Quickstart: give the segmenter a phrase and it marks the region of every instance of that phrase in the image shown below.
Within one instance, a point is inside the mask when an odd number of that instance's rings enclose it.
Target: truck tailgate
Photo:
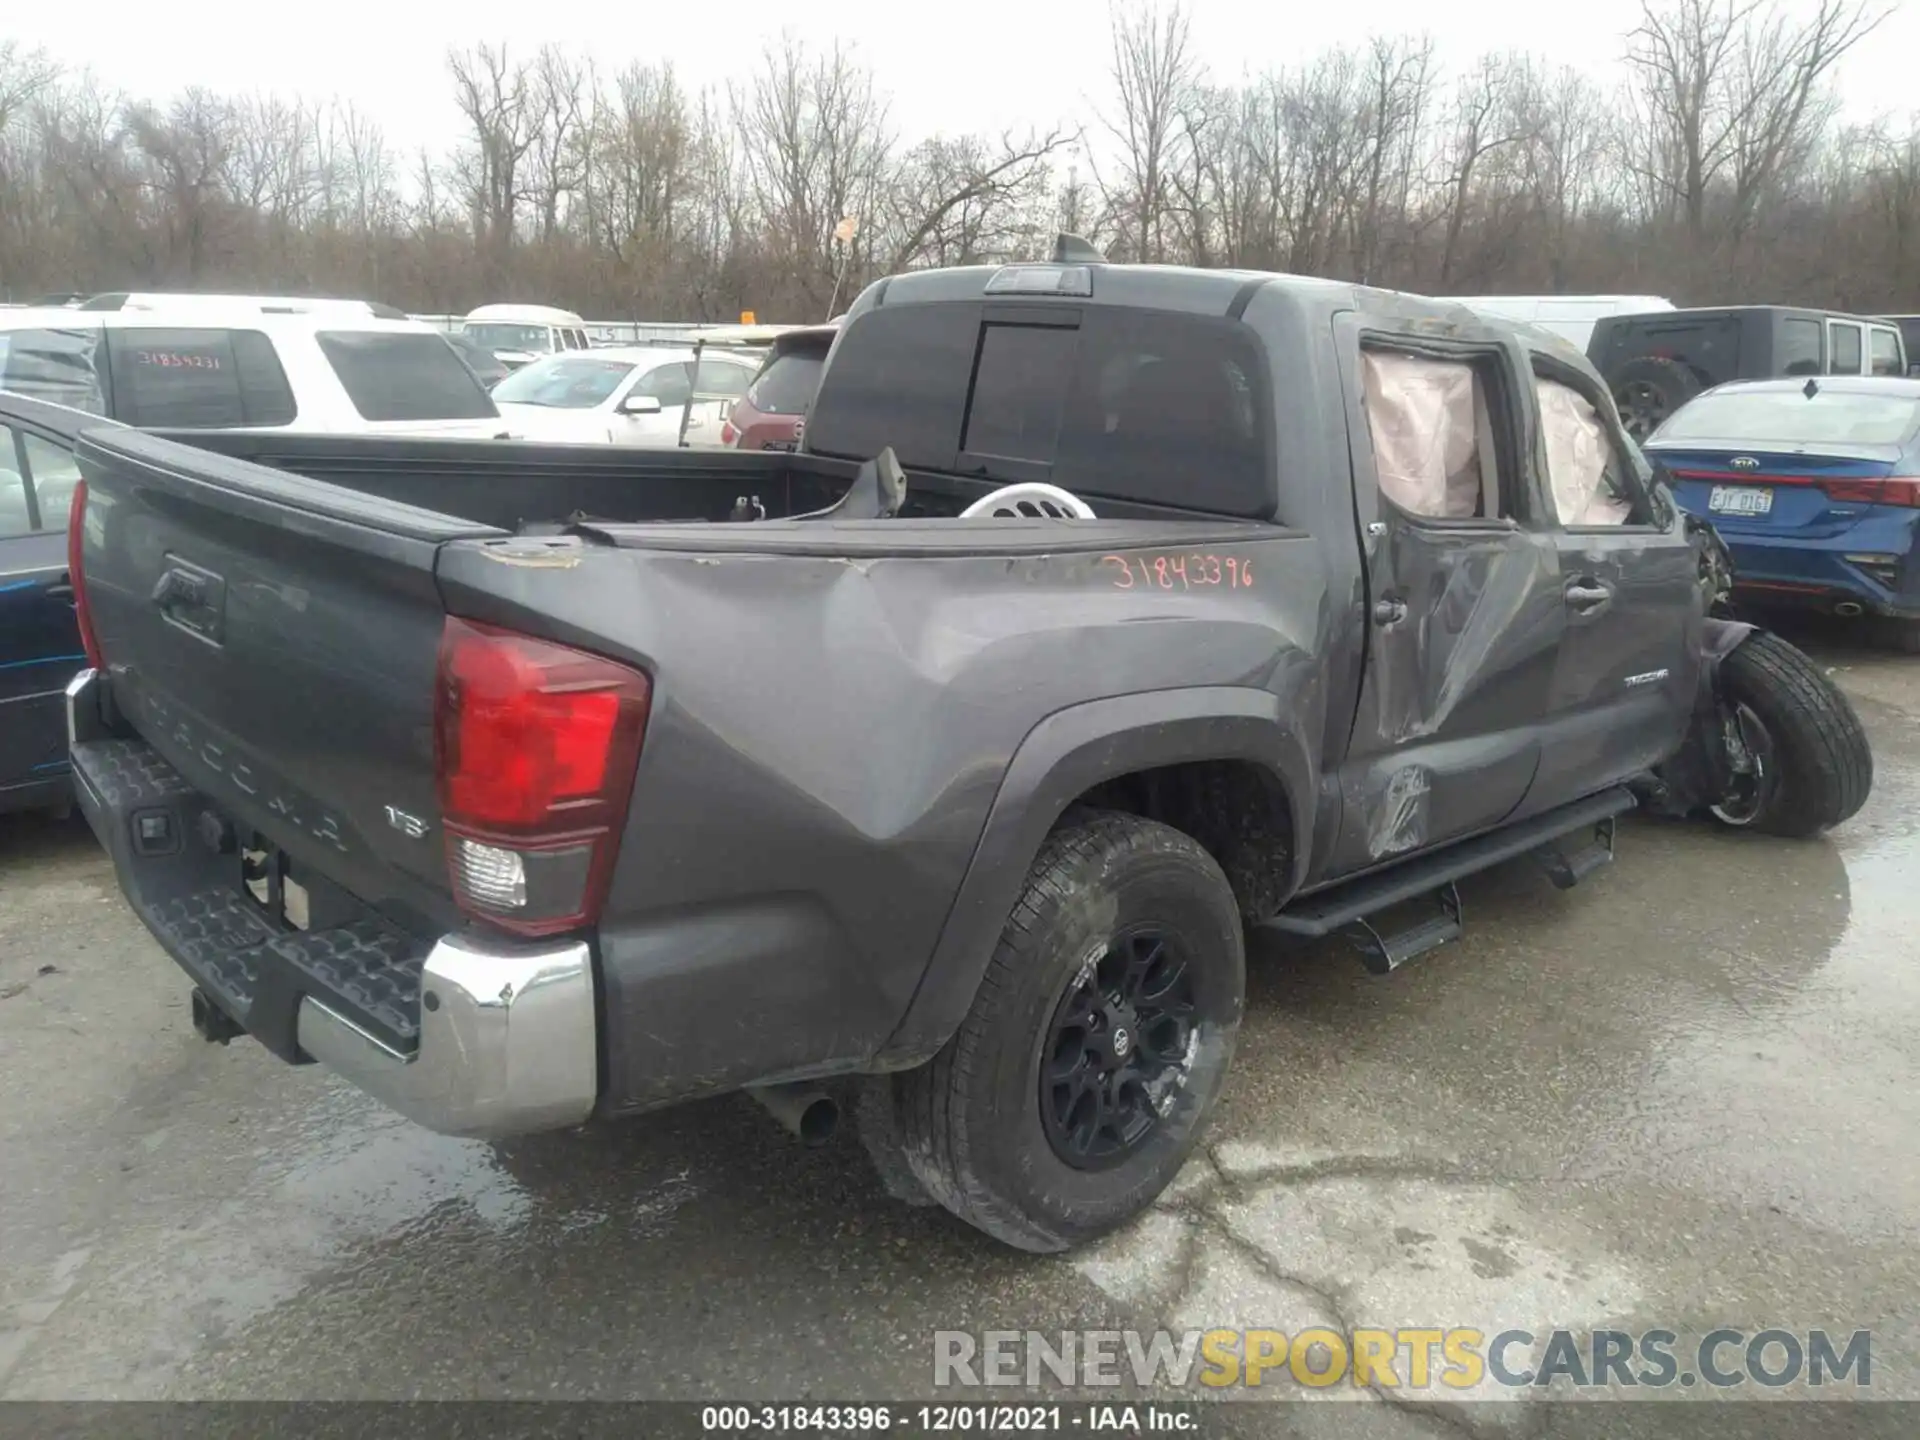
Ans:
[[[442,848],[419,837],[438,834],[432,713],[437,655],[444,619],[432,568],[441,542],[498,531],[130,432],[98,430],[84,435],[77,452],[85,484],[84,593],[111,685],[111,703],[181,778],[231,822],[232,835],[196,837],[245,852],[256,840],[297,878],[309,903],[321,904],[314,886],[336,884],[401,927],[425,934],[454,919]]]

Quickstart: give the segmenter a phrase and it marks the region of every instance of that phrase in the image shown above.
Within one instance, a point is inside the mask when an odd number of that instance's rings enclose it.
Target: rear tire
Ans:
[[[1657,356],[1640,356],[1625,362],[1614,370],[1609,379],[1609,385],[1624,427],[1633,440],[1642,441],[1668,417],[1701,392],[1703,386],[1698,375],[1682,362]]]
[[[1771,770],[1759,792],[1741,806],[1717,805],[1713,812],[1724,824],[1795,838],[1812,836],[1853,816],[1865,802],[1872,785],[1872,754],[1865,732],[1849,700],[1818,667],[1793,645],[1770,633],[1756,630],[1721,662],[1721,682],[1727,699],[1743,716],[1744,728],[1757,719],[1764,740],[1749,736]]]
[[[924,1067],[892,1077],[892,1095],[902,1151],[924,1189],[955,1215],[1008,1245],[1032,1252],[1061,1252],[1113,1229],[1146,1208],[1174,1177],[1197,1142],[1230,1064],[1244,999],[1244,932],[1231,887],[1216,861],[1191,836],[1128,813],[1079,814],[1048,836],[1006,925],[970,1010],[950,1042]]]

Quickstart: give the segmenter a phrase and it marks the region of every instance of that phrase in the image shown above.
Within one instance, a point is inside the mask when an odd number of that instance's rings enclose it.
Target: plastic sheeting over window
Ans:
[[[1633,506],[1620,492],[1621,480],[1613,446],[1602,422],[1591,403],[1573,387],[1541,377],[1536,384],[1550,483],[1559,521],[1566,526],[1622,525],[1629,517]]]
[[[101,332],[93,329],[0,329],[0,389],[96,414],[105,414],[105,398],[93,360]]]
[[[1393,504],[1418,517],[1462,519],[1477,515],[1483,484],[1479,442],[1479,417],[1484,407],[1478,392],[1478,376],[1471,364],[1384,351],[1362,351],[1365,398],[1380,489]]]

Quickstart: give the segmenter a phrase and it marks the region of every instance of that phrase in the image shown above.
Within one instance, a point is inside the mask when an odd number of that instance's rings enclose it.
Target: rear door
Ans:
[[[1549,696],[1549,741],[1526,811],[1542,810],[1637,775],[1670,755],[1688,723],[1695,695],[1700,616],[1696,588],[1697,561],[1678,512],[1665,516],[1604,398],[1583,374],[1538,358],[1535,381],[1537,458],[1547,483],[1566,624]]]
[[[1343,365],[1348,367],[1349,429],[1371,624],[1362,690],[1341,782],[1346,801],[1330,877],[1368,868],[1407,851],[1494,828],[1521,806],[1541,764],[1543,724],[1566,620],[1558,555],[1524,482],[1522,408],[1509,352],[1500,344],[1456,345],[1362,330],[1343,321]]]
[[[68,770],[62,693],[67,680],[85,664],[67,576],[65,530],[74,472],[72,456],[59,442],[20,426],[0,423],[0,808],[5,808],[8,794],[58,778]]]

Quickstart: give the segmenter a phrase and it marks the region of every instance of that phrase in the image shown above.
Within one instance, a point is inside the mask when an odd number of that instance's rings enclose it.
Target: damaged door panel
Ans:
[[[1344,818],[1328,878],[1494,826],[1524,801],[1541,761],[1541,727],[1565,623],[1553,539],[1527,525],[1508,365],[1497,346],[1438,348],[1429,340],[1361,330],[1349,322],[1352,369],[1348,394],[1356,509],[1367,591],[1367,652],[1355,722],[1342,774]]]
[[[1536,361],[1539,449],[1549,492],[1566,627],[1553,677],[1547,716],[1549,739],[1535,793],[1541,797],[1561,796],[1591,780],[1614,782],[1645,773],[1667,754],[1675,728],[1684,724],[1698,689],[1699,616],[1693,603],[1698,563],[1683,528],[1660,524],[1652,489],[1633,462],[1598,392],[1581,384],[1577,374]]]

